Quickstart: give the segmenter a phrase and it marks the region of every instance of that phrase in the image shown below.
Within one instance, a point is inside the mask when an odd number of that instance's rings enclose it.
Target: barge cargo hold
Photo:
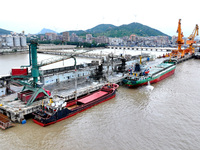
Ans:
[[[123,81],[124,84],[130,87],[136,87],[149,84],[148,83],[148,82],[152,84],[160,81],[168,77],[173,74],[174,74],[176,66],[177,61],[174,60],[172,61],[167,60],[162,63],[154,67],[149,67],[149,68],[145,66],[141,66],[140,64],[136,64],[134,70],[132,69],[129,70],[129,76],[125,79]]]
[[[50,99],[49,103],[42,106],[42,108],[34,113],[33,112],[34,117],[33,121],[37,124],[41,125],[42,126],[47,126],[63,120],[75,115],[80,112],[81,112],[98,104],[113,98],[115,97],[117,88],[119,87],[118,84],[105,84],[101,89],[90,94],[79,98],[76,100],[74,99],[66,101],[59,102],[55,103],[50,97]]]

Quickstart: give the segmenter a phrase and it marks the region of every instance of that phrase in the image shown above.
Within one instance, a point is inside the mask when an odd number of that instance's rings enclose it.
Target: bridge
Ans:
[[[127,50],[142,51],[147,51],[152,52],[150,51],[161,52],[165,52],[169,53],[176,48],[166,47],[134,47],[120,46],[108,46],[109,49],[114,49],[123,50]]]
[[[75,55],[76,53],[76,57],[92,58],[100,59],[104,56],[107,56],[107,54],[97,53],[87,53],[72,51],[62,51],[56,50],[58,51],[54,50],[50,50],[40,49],[39,48],[38,53],[49,54],[55,55],[68,56]],[[91,51],[93,51],[92,49]]]
[[[76,48],[76,45],[61,45],[47,44],[41,44],[37,47],[41,50],[61,50],[72,49]]]

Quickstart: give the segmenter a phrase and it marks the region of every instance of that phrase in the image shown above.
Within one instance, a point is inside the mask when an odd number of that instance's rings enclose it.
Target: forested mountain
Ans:
[[[99,36],[116,37],[131,36],[129,35],[134,34],[138,36],[168,36],[160,31],[142,24],[138,23],[132,23],[130,24],[118,26],[115,26],[111,24],[101,24],[94,27],[90,29],[84,31],[84,30],[73,31],[69,31],[70,34],[75,33],[79,36],[84,36],[87,34],[92,34],[94,37]]]
[[[1,36],[3,34],[10,34],[12,31],[7,30],[3,29],[0,28],[0,32]]]

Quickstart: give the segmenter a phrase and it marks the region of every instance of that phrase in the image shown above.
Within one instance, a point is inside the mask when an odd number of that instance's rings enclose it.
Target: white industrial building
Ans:
[[[70,81],[70,80],[75,78],[74,73],[74,71],[68,71],[70,72],[65,72],[53,74],[45,75],[40,77],[40,81],[45,85],[52,84],[65,81]],[[83,70],[79,69],[77,72],[77,78],[83,77],[87,78],[90,74],[91,76],[91,71],[87,70]]]

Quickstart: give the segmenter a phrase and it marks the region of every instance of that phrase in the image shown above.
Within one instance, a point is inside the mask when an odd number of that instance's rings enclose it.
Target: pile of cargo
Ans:
[[[5,129],[6,129],[10,127],[14,126],[14,125],[8,117],[0,113],[0,128]]]

